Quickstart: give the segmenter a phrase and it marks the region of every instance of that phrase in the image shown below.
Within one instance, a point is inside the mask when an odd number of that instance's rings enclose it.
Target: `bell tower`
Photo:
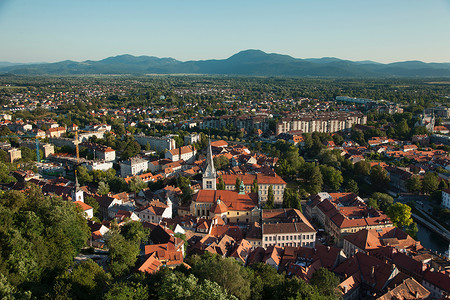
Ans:
[[[207,166],[205,172],[203,173],[202,184],[202,188],[205,190],[216,190],[216,188],[217,174],[214,165],[211,146],[211,142],[209,139],[209,144],[207,150]]]
[[[72,193],[72,201],[79,201],[84,202],[84,193],[80,188],[80,186],[78,182],[77,176],[77,172],[75,169],[75,184]]]

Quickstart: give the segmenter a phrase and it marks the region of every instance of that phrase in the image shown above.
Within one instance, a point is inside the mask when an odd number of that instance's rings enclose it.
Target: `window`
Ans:
[[[265,240],[266,241],[268,241],[268,237],[266,235]]]
[[[278,236],[278,240],[281,240],[281,236]]]
[[[269,240],[270,241],[272,241],[272,237],[270,235]]]
[[[212,189],[212,182],[211,181],[207,181],[206,184],[206,188],[208,189]]]
[[[239,212],[237,212],[237,215],[239,215]]]

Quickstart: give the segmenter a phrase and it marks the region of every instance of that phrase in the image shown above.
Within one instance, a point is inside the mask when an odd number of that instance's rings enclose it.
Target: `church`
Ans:
[[[228,190],[217,190],[217,175],[214,164],[211,147],[211,143],[209,143],[207,151],[207,166],[202,179],[202,188],[198,193],[194,195],[190,207],[190,213],[195,216],[200,217],[209,217],[211,218],[218,217],[227,222],[237,223],[242,222],[248,223],[260,221],[260,215],[261,211],[259,207],[257,193],[246,193],[244,185],[242,181],[239,192]]]

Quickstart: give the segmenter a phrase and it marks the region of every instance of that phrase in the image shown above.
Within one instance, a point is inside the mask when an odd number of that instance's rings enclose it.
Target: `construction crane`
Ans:
[[[0,136],[0,140],[2,138],[35,138],[36,148],[37,163],[38,162],[40,162],[40,157],[39,144],[39,140],[37,136],[35,135],[9,135],[5,136]]]

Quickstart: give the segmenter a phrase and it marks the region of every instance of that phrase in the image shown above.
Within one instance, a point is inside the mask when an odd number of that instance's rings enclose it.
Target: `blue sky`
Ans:
[[[21,62],[51,62],[69,59],[79,61],[90,59],[95,60],[122,54],[147,55],[187,60],[226,58],[241,50],[258,49],[271,53],[287,54],[299,58],[323,57],[330,56],[353,60],[372,60],[383,62],[418,60],[429,62],[450,62],[450,0],[338,0],[284,0],[276,1],[230,0],[226,1],[208,0],[175,0],[167,1],[137,0],[71,0],[0,0],[0,61]]]

